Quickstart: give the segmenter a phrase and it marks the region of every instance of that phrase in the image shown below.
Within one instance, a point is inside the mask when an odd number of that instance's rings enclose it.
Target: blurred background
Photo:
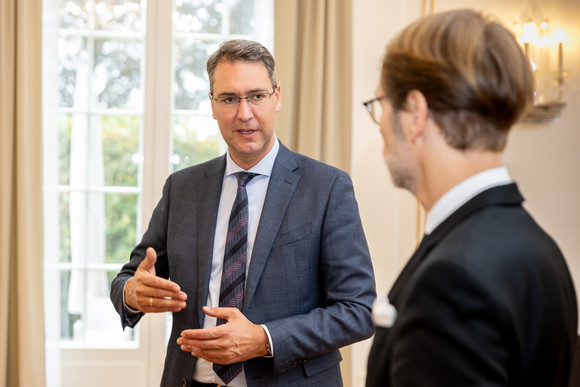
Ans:
[[[425,214],[411,194],[393,187],[382,157],[382,137],[360,102],[373,97],[386,44],[406,24],[428,13],[467,7],[494,15],[514,32],[533,65],[537,88],[535,112],[512,128],[504,161],[526,198],[525,206],[558,243],[566,257],[580,295],[580,151],[580,23],[580,3],[576,0],[412,0],[403,2],[387,0],[25,0],[42,28],[22,23],[18,27],[38,31],[42,114],[35,132],[15,132],[24,143],[37,144],[39,152],[24,155],[20,165],[42,171],[42,190],[19,185],[17,177],[2,181],[2,188],[14,191],[14,204],[20,192],[40,192],[30,200],[41,207],[44,219],[35,227],[44,237],[37,254],[25,253],[33,269],[25,268],[21,253],[2,254],[2,290],[21,289],[4,311],[15,317],[0,321],[2,340],[7,340],[3,373],[29,366],[25,348],[43,349],[36,340],[45,341],[45,351],[34,358],[44,364],[32,371],[30,386],[159,386],[171,320],[171,315],[147,315],[136,329],[121,330],[120,321],[109,300],[109,284],[140,239],[169,173],[223,154],[225,147],[211,114],[205,65],[208,57],[225,39],[242,38],[260,41],[274,53],[283,97],[276,132],[281,141],[292,149],[344,169],[351,174],[373,260],[379,292],[387,292],[422,235]],[[371,339],[343,349],[342,371],[346,387],[363,387]],[[41,289],[34,289],[35,282],[20,278],[21,272],[39,272]],[[32,299],[31,318],[11,311]],[[13,336],[8,326],[26,326]],[[11,211],[1,212],[4,231],[11,227],[3,221]],[[41,332],[29,339],[21,339],[25,332]],[[22,246],[31,246],[21,234]],[[20,353],[20,363],[10,353]],[[15,79],[15,90],[24,84]],[[21,57],[15,56],[16,69]],[[2,135],[7,130],[2,120]]]

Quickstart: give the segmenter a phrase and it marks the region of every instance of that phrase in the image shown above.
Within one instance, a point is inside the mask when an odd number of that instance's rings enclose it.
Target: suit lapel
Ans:
[[[287,209],[300,180],[300,176],[296,171],[298,165],[295,160],[291,151],[280,143],[280,148],[273,167],[264,204],[262,211],[254,245],[249,269],[247,273],[246,284],[244,295],[244,301],[242,311],[246,313],[250,304],[266,264]]]
[[[202,327],[205,315],[200,306],[206,305],[209,291],[209,284],[213,255],[213,243],[214,239],[218,208],[226,163],[226,157],[225,155],[212,162],[207,164],[204,181],[198,182],[196,199],[197,203],[198,224],[197,235],[197,252],[195,260],[197,263],[198,272],[197,284],[194,288],[198,289],[197,300],[199,307],[197,308],[200,324]]]
[[[520,205],[524,200],[515,183],[504,185],[491,188],[480,193],[471,199],[453,213],[436,228],[431,234],[424,236],[419,246],[408,262],[395,282],[389,293],[389,300],[396,308],[401,293],[406,285],[411,279],[434,246],[454,228],[458,226],[463,220],[482,209],[491,205]]]
[[[424,235],[419,245],[399,275],[391,289],[388,296],[390,303],[397,307],[398,305],[398,299],[400,294],[423,260],[423,259],[435,244],[439,240],[430,235]]]

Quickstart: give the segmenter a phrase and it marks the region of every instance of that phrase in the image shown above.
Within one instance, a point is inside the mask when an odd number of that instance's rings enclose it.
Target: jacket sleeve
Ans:
[[[133,277],[139,265],[146,255],[146,251],[148,247],[152,247],[156,250],[157,256],[157,261],[155,265],[156,275],[164,278],[168,278],[167,260],[166,251],[168,208],[168,202],[171,178],[169,177],[163,189],[163,195],[154,210],[147,229],[142,238],[141,242],[135,247],[131,253],[129,262],[123,266],[121,270],[111,284],[110,297],[114,307],[121,319],[122,327],[134,327],[145,313],[133,313],[125,307],[123,295],[126,282]]]
[[[312,277],[298,269],[295,282],[306,281],[302,285],[307,287],[311,298],[294,288],[286,289],[290,294],[279,297],[287,302],[283,307],[290,309],[294,298],[300,298],[299,304],[311,306],[302,313],[296,313],[265,323],[271,333],[274,347],[274,374],[280,374],[303,363],[307,373],[310,368],[322,367],[319,361],[320,357],[347,345],[370,337],[375,332],[371,314],[372,304],[376,297],[374,274],[367,244],[364,234],[350,177],[344,172],[336,173],[327,194],[322,187],[323,183],[310,182],[309,194],[297,196],[295,204],[288,209],[288,214],[303,214],[310,218],[311,234],[300,241],[291,240],[286,233],[279,235],[272,254],[284,256],[283,262],[289,261],[291,255],[298,255],[297,265],[302,268],[315,262]],[[277,291],[275,284],[271,284],[272,291]],[[335,361],[334,356],[329,356],[328,361]]]

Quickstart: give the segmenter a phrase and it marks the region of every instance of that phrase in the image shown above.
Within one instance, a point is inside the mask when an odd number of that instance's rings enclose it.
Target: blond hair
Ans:
[[[529,63],[511,32],[499,23],[471,10],[456,10],[427,16],[411,24],[404,29],[389,43],[383,60],[381,82],[386,95],[396,111],[404,109],[407,92],[418,89],[426,98],[431,116],[440,128],[448,144],[457,149],[482,149],[498,151],[505,147],[508,131],[526,109],[533,97],[533,79]]]

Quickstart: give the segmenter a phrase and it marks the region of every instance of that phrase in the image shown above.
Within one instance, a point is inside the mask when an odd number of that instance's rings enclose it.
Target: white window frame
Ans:
[[[156,314],[146,315],[139,324],[138,339],[135,345],[120,344],[117,348],[92,348],[60,340],[60,323],[51,316],[60,316],[60,301],[52,302],[60,299],[59,271],[75,265],[58,262],[58,238],[45,238],[45,254],[56,258],[56,262],[45,261],[45,309],[47,335],[46,350],[48,386],[82,385],[88,387],[105,385],[123,385],[158,386],[161,378],[167,343],[167,314]],[[143,163],[137,188],[111,188],[111,192],[128,191],[138,194],[141,209],[138,213],[138,224],[141,230],[145,230],[153,210],[161,196],[161,190],[171,168],[170,161],[172,150],[171,127],[172,115],[191,114],[191,111],[173,110],[173,33],[172,21],[173,9],[166,0],[147,0],[145,11],[145,70],[142,75],[143,89],[143,111],[117,111],[118,114],[142,115],[142,147]],[[58,196],[60,192],[69,188],[58,187],[58,171],[45,170],[45,219],[49,219],[45,225],[45,229],[59,230]],[[273,48],[273,0],[254,0],[254,5],[258,40],[271,49]],[[58,165],[58,145],[54,143],[56,136],[47,136],[44,140],[45,164]],[[68,110],[44,104],[43,121],[45,127],[56,127],[55,121],[58,114]],[[56,40],[51,43],[49,39],[58,37],[58,29],[48,28],[50,34],[45,40],[45,56],[56,52]],[[43,4],[45,11],[44,21],[49,25],[53,24],[47,8],[56,14],[58,9],[58,0],[46,0]],[[45,88],[44,101],[56,101],[57,94],[53,88]],[[44,65],[45,77],[53,77],[57,70]],[[224,24],[220,38],[224,40],[235,36],[227,34],[228,26]],[[105,36],[118,37],[116,33],[97,32],[94,36]],[[194,38],[207,39],[209,35],[191,34]],[[104,264],[108,269],[122,265]],[[113,384],[107,381],[107,375],[112,375]],[[82,270],[90,266],[82,265]],[[268,36],[266,40],[259,38]]]

